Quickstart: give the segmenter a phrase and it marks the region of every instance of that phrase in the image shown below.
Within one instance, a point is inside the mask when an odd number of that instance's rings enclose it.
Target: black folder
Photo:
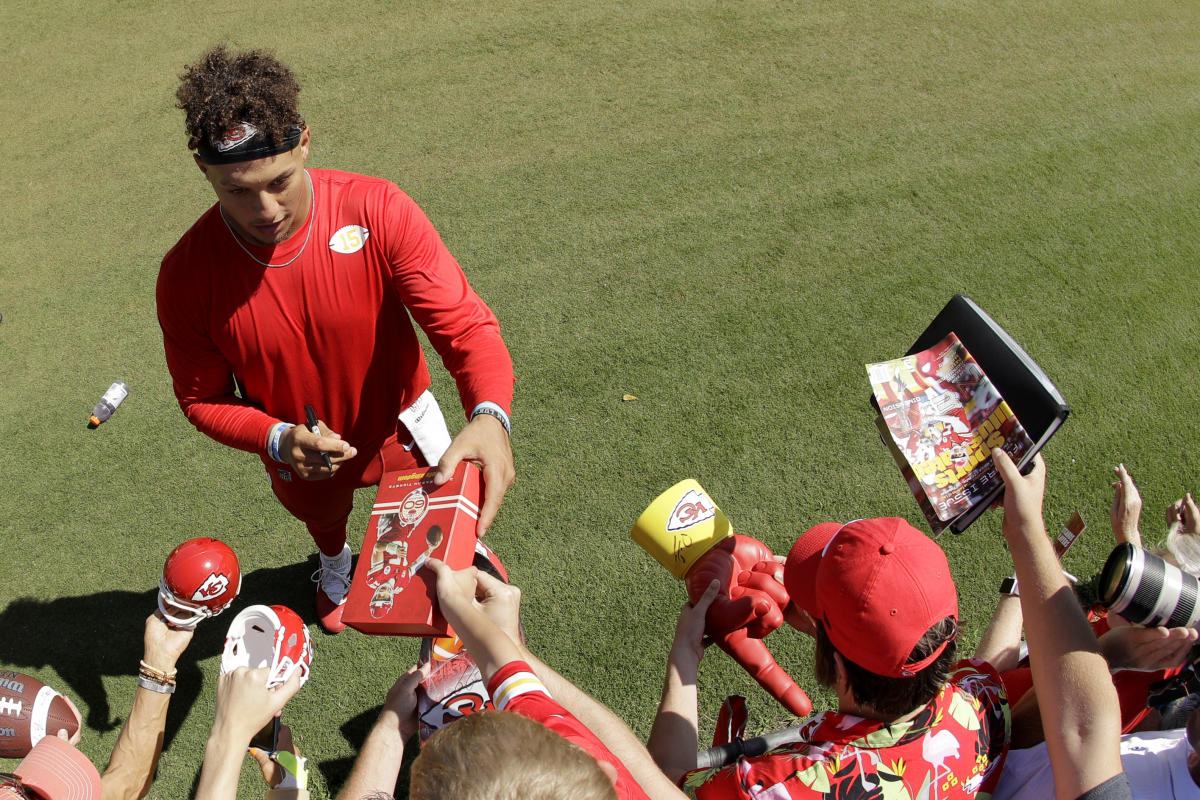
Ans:
[[[934,346],[951,332],[956,334],[1012,410],[1034,443],[1018,465],[1025,472],[1034,456],[1040,451],[1068,417],[1070,409],[1061,393],[1042,369],[1002,327],[968,297],[958,294],[949,301],[905,354],[910,355]],[[930,521],[936,535],[946,528],[959,535],[986,510],[1004,492],[1002,482],[974,505],[947,523],[939,523],[935,514]],[[872,395],[871,404],[878,414],[878,404]],[[903,460],[903,455],[893,448],[893,455]],[[922,507],[928,519],[930,510]]]

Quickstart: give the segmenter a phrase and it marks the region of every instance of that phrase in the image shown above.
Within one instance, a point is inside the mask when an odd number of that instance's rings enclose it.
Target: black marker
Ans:
[[[320,436],[321,434],[317,417],[313,405],[305,404],[305,411],[307,424],[312,433]],[[332,473],[332,465],[330,457],[327,452],[322,451],[321,455],[327,468]]]

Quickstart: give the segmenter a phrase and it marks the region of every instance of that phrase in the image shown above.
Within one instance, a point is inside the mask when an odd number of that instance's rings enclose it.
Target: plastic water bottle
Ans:
[[[95,427],[106,421],[129,394],[127,383],[119,380],[112,383],[108,389],[94,407],[89,420],[91,426]]]

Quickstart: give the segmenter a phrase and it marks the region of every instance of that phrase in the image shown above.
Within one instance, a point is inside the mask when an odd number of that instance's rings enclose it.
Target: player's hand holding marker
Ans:
[[[357,449],[341,439],[340,434],[332,431],[320,420],[316,427],[319,432],[315,433],[303,425],[295,425],[285,430],[280,437],[279,452],[284,461],[304,480],[320,480],[330,478],[336,471],[341,463],[357,456]]]

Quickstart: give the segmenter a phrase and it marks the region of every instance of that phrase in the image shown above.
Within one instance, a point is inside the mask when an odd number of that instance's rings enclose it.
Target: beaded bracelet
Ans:
[[[177,669],[173,669],[169,672],[162,671],[148,664],[143,659],[139,663],[139,674],[151,679],[166,683],[174,683],[177,675]]]

